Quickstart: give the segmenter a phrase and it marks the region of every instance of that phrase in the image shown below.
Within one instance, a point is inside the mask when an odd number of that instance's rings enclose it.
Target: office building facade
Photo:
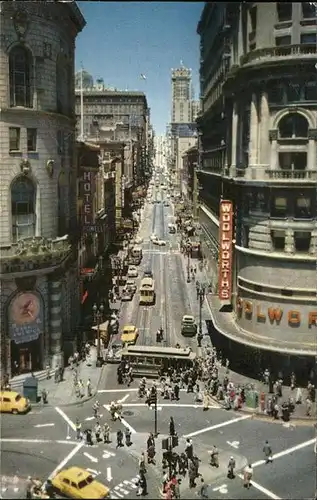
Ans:
[[[0,83],[1,133],[0,154],[1,158],[0,235],[1,341],[1,374],[13,375],[18,373],[43,369],[48,364],[55,366],[61,364],[76,335],[79,306],[79,280],[77,264],[77,252],[78,230],[76,208],[77,189],[77,170],[75,165],[74,94],[74,51],[76,35],[85,27],[85,21],[76,3],[6,2],[1,4],[1,64]]]
[[[220,200],[227,200],[232,203],[234,228],[230,256],[230,272],[224,281],[230,292],[229,302],[233,312],[219,312],[228,306],[216,298],[214,316],[215,338],[239,363],[248,367],[257,360],[262,367],[276,363],[287,371],[294,369],[306,374],[315,364],[317,324],[317,188],[317,142],[316,10],[310,3],[244,3],[228,4],[206,3],[198,27],[200,38],[201,62],[200,73],[202,110],[198,120],[199,134],[199,170],[200,218],[205,234],[205,252],[209,255],[215,290],[219,298],[223,283],[222,270],[218,270],[224,243],[218,239],[223,233]]]

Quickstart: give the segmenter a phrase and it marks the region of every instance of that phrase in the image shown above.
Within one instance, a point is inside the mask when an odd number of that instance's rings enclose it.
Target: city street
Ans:
[[[150,432],[154,432],[154,410],[146,405],[137,395],[138,380],[128,388],[117,384],[116,365],[104,366],[102,380],[95,400],[68,407],[37,407],[25,416],[2,415],[1,430],[2,474],[1,493],[2,498],[21,498],[25,496],[23,482],[28,475],[44,480],[54,474],[59,469],[74,465],[86,468],[99,480],[110,488],[112,498],[136,498],[136,487],[139,457],[146,448],[146,441]],[[161,439],[169,433],[169,420],[172,415],[180,441],[177,451],[184,451],[186,437],[193,439],[194,451],[201,460],[200,471],[208,487],[208,498],[279,499],[314,498],[316,458],[314,452],[315,430],[311,422],[306,426],[287,426],[280,422],[275,423],[254,418],[249,414],[223,410],[217,403],[204,412],[201,403],[196,403],[194,394],[188,394],[182,389],[179,402],[166,401],[159,396],[157,414],[159,436],[156,441],[157,465],[147,467],[147,474],[149,498],[159,498],[162,474],[161,461]],[[179,253],[177,236],[167,234],[168,216],[173,214],[173,207],[165,207],[162,203],[145,206],[140,234],[144,239],[144,253],[139,280],[144,270],[151,269],[154,273],[157,297],[156,304],[151,307],[139,307],[137,292],[132,302],[123,305],[119,325],[131,323],[140,328],[139,345],[155,345],[155,332],[161,325],[164,329],[165,345],[190,344],[195,349],[197,345],[196,338],[190,342],[180,336],[180,324],[183,314],[192,313],[197,317],[197,306],[189,292],[184,275],[184,257]],[[92,407],[96,398],[100,404],[100,424],[108,422],[111,429],[111,444],[100,443],[89,446],[76,439],[75,424],[77,417],[82,424],[82,429],[90,428],[94,430],[95,420]],[[126,427],[132,431],[132,445],[116,449],[116,432],[120,429],[124,432]],[[244,489],[241,472],[248,462],[254,465],[254,481],[251,490]],[[123,407],[122,420],[114,422],[110,421],[109,404],[114,400],[121,400]],[[213,469],[209,464],[209,451],[214,444],[219,448],[220,469]],[[273,464],[264,464],[262,447],[267,439],[273,450]],[[231,455],[235,458],[238,470],[235,479],[231,480],[226,477],[227,465]],[[181,483],[181,498],[196,498],[196,490],[189,490],[187,476]],[[149,242],[151,231],[167,241],[166,247],[158,247]]]

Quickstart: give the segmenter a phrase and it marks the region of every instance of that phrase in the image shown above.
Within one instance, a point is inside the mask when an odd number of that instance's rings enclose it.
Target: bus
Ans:
[[[139,304],[142,305],[153,305],[155,302],[155,287],[153,278],[149,277],[144,277],[141,282],[140,291],[140,295]]]

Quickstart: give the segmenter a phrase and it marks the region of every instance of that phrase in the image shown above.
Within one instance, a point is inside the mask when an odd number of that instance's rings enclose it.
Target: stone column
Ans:
[[[273,138],[271,142],[271,146],[270,165],[270,169],[273,170],[277,170],[278,168],[278,161],[277,142],[277,138]]]
[[[309,139],[308,145],[307,164],[307,170],[317,170],[317,165],[316,146],[316,141],[313,139]]]
[[[259,145],[260,149],[260,165],[269,165],[269,117],[270,117],[269,113],[268,96],[266,92],[263,92],[261,96],[260,115],[261,122],[260,127],[260,141]]]
[[[294,240],[294,231],[291,229],[287,229],[285,232],[285,252],[288,253],[294,253],[294,247],[295,249]]]
[[[236,168],[237,158],[237,149],[238,129],[238,106],[236,102],[235,102],[233,106],[232,119],[232,136],[231,145],[232,149],[231,156],[231,166],[234,170]]]
[[[258,123],[257,100],[257,96],[253,92],[252,96],[250,112],[250,132],[249,155],[249,166],[253,166],[257,165],[258,153]]]
[[[62,315],[61,298],[62,300],[61,281],[58,279],[52,279],[49,283],[49,305],[50,303],[49,318],[50,342],[51,360],[52,368],[54,368],[58,365],[61,366],[63,362],[62,345]]]

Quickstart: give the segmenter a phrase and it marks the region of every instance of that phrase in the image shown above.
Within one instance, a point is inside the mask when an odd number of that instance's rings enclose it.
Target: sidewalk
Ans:
[[[96,367],[97,351],[96,347],[92,346],[90,351],[91,353],[88,366],[86,361],[79,362],[78,371],[78,381],[80,378],[83,382],[85,390],[85,396],[79,399],[76,395],[73,380],[73,371],[68,367],[65,368],[63,381],[59,383],[55,383],[53,370],[50,371],[52,375],[50,379],[46,379],[46,372],[38,372],[34,374],[38,380],[38,398],[44,388],[48,394],[48,405],[55,406],[59,406],[74,405],[91,399],[96,393],[103,371],[103,367]],[[22,393],[23,391],[23,381],[32,375],[26,374],[11,379],[12,385],[12,389]],[[86,385],[89,378],[91,379],[92,396],[88,397]],[[42,402],[37,403],[42,405]]]
[[[199,318],[199,303],[197,299],[195,282],[198,280],[201,284],[212,282],[212,276],[207,276],[205,268],[199,272],[197,259],[191,259],[191,264],[197,267],[197,271],[194,282],[184,284],[186,287],[192,310],[194,316]],[[245,386],[249,386],[258,391],[259,395],[263,392],[265,396],[265,402],[273,395],[269,393],[267,385],[260,381],[233,371],[229,369],[228,378],[236,385]],[[212,347],[211,339],[206,326],[206,320],[211,320],[210,311],[213,307],[210,300],[211,294],[207,294],[202,308],[203,330],[204,337],[202,343],[201,353],[206,355],[206,349]],[[306,406],[305,402],[307,395],[306,389],[302,388],[303,400],[303,404],[296,405],[294,413],[291,416],[291,420],[297,419],[300,420],[316,420],[317,416],[317,403],[313,403],[312,408],[312,416],[307,418],[306,411]],[[282,386],[282,394],[279,403],[286,401],[290,397],[295,398],[296,393],[296,389],[292,391],[289,386]],[[259,409],[261,407],[254,409],[245,407],[239,411],[253,412],[264,417],[267,415]],[[222,381],[226,374],[226,368],[222,366],[219,371],[220,380]],[[186,267],[186,260],[183,256],[183,266]],[[268,420],[272,418],[267,416]]]

